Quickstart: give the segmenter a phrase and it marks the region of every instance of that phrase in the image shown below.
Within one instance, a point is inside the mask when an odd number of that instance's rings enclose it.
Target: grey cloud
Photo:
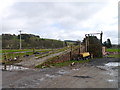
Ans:
[[[95,3],[87,2],[81,3],[83,2],[75,3],[48,3],[50,2],[45,3],[39,2],[41,3],[35,2],[18,2],[13,5],[13,6],[9,8],[9,11],[10,15],[7,15],[9,16],[3,18],[3,33],[6,32],[16,32],[17,29],[21,27],[25,29],[22,31],[29,33],[38,34],[43,37],[49,38],[68,39],[74,39],[72,40],[78,39],[82,37],[81,33],[75,34],[76,30],[82,30],[80,31],[85,30],[86,32],[90,30],[93,32],[92,30],[96,28],[96,24],[94,28],[88,28],[82,27],[82,22],[84,22],[89,19],[93,17],[94,14],[98,12],[105,7],[106,3]],[[4,14],[6,14],[5,11]],[[64,30],[63,31],[63,32],[60,31]],[[110,35],[109,33],[108,35]]]
[[[117,36],[118,32],[117,30],[113,30],[111,31],[107,31],[103,33],[107,36],[106,37],[118,38],[118,34]]]

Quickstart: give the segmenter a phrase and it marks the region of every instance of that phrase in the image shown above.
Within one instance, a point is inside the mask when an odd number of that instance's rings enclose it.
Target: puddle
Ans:
[[[116,69],[117,71],[117,68],[120,64],[119,62],[110,62],[108,63],[103,66],[98,66],[96,67],[102,70],[109,70]],[[113,68],[114,67],[116,68]]]
[[[6,70],[11,71],[22,70],[28,70],[30,68],[27,68],[20,66],[8,65],[6,66]],[[3,70],[5,70],[4,67],[4,65],[0,65],[0,69]]]
[[[97,68],[101,69],[99,70],[103,70],[106,71],[102,73],[105,74],[109,75],[113,77],[117,77],[118,75],[118,67],[120,63],[118,62],[110,62],[108,63],[103,66],[97,66]],[[112,82],[112,80],[107,80],[110,82]]]
[[[104,65],[111,67],[110,66],[114,67],[118,67],[120,64],[120,63],[116,62],[110,62]]]
[[[109,82],[115,82],[117,80],[108,79],[110,80],[106,80]]]

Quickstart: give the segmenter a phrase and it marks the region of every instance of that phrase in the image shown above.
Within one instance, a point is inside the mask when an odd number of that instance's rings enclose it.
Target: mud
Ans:
[[[100,59],[94,59],[87,63],[81,64],[76,64],[73,66],[68,66],[60,68],[56,68],[54,67],[50,68],[40,69],[17,70],[13,70],[9,71],[10,70],[4,71],[2,71],[2,79],[3,77],[2,86],[4,88],[118,88],[118,65],[119,59],[115,58],[104,58]]]

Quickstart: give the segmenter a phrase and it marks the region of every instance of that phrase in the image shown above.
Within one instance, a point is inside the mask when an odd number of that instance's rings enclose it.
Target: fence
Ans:
[[[67,61],[73,60],[77,60],[78,56],[81,52],[85,52],[85,47],[82,45],[78,46],[73,46],[75,47],[71,46],[71,50],[66,52],[66,53],[63,54],[58,56],[52,57],[49,61],[49,59],[45,62],[42,64],[41,65],[41,66],[45,66],[49,67],[49,66],[57,63],[61,63]]]

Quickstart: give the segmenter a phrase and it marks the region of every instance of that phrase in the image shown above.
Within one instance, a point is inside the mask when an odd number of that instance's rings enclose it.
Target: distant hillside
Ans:
[[[22,46],[23,50],[25,48],[60,48],[64,46],[65,46],[64,42],[59,40],[49,39],[40,38],[40,36],[38,36],[31,34],[21,34]],[[20,36],[21,35],[17,35],[13,34],[14,35],[8,34],[4,34],[0,35],[1,37],[2,35],[2,48],[5,49],[18,49],[19,48],[20,38],[19,40]]]
[[[66,42],[75,42],[77,41],[67,40],[63,40]]]
[[[65,40],[63,41],[67,44],[65,45],[77,45],[81,42],[79,41],[67,40]]]

